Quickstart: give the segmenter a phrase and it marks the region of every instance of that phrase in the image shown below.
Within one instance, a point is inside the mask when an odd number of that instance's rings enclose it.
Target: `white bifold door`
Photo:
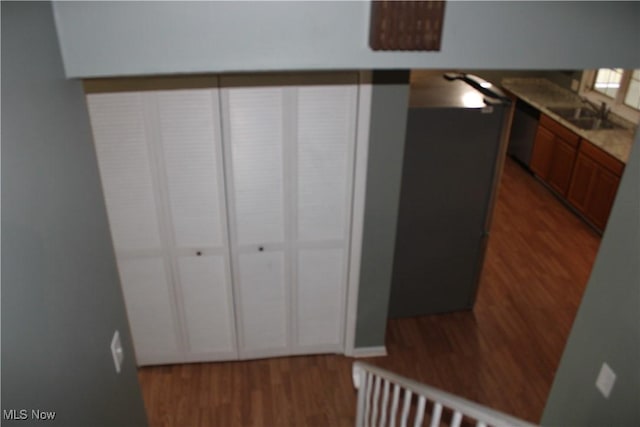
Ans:
[[[357,102],[357,75],[343,74],[325,76],[267,77],[220,77],[220,87],[190,89],[88,94],[88,102],[107,209],[138,365],[255,358],[306,353],[339,352],[343,350]]]

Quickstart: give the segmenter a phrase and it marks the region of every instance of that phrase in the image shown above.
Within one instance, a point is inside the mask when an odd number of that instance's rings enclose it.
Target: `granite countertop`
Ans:
[[[590,130],[581,129],[549,110],[549,108],[564,107],[578,107],[583,105],[578,95],[545,79],[539,78],[504,78],[501,83],[502,87],[547,115],[583,138],[587,140],[612,156],[626,164],[634,140],[635,125],[613,114],[610,115],[610,120],[624,127],[624,129]]]

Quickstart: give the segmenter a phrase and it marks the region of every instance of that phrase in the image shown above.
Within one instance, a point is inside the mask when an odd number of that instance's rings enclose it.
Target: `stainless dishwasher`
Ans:
[[[528,168],[530,163],[534,143],[539,120],[540,112],[534,107],[518,98],[516,103],[507,153]]]

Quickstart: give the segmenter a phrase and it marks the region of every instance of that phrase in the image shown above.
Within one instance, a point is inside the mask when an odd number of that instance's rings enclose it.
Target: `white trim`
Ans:
[[[358,89],[358,110],[356,136],[355,159],[353,186],[353,195],[351,237],[349,244],[349,265],[344,348],[346,356],[355,356],[355,341],[360,273],[364,218],[369,140],[370,117],[371,113],[372,85],[371,71],[361,71]]]
[[[364,347],[354,348],[350,356],[357,358],[361,358],[380,357],[387,356],[386,346],[373,346],[371,347]]]

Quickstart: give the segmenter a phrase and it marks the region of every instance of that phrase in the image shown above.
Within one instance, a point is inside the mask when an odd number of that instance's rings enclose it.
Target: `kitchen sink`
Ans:
[[[580,118],[564,118],[566,120],[579,128],[587,130],[596,130],[617,129],[621,129],[622,127],[606,119],[603,120],[596,117],[584,117]]]
[[[561,117],[565,119],[576,119],[591,118],[595,118],[597,114],[593,109],[586,107],[566,107],[564,108],[550,108],[550,110]]]
[[[587,107],[567,107],[565,108],[550,108],[551,111],[570,123],[581,129],[590,130],[620,129],[623,128],[607,119],[602,119],[598,117],[598,113],[592,109]]]

